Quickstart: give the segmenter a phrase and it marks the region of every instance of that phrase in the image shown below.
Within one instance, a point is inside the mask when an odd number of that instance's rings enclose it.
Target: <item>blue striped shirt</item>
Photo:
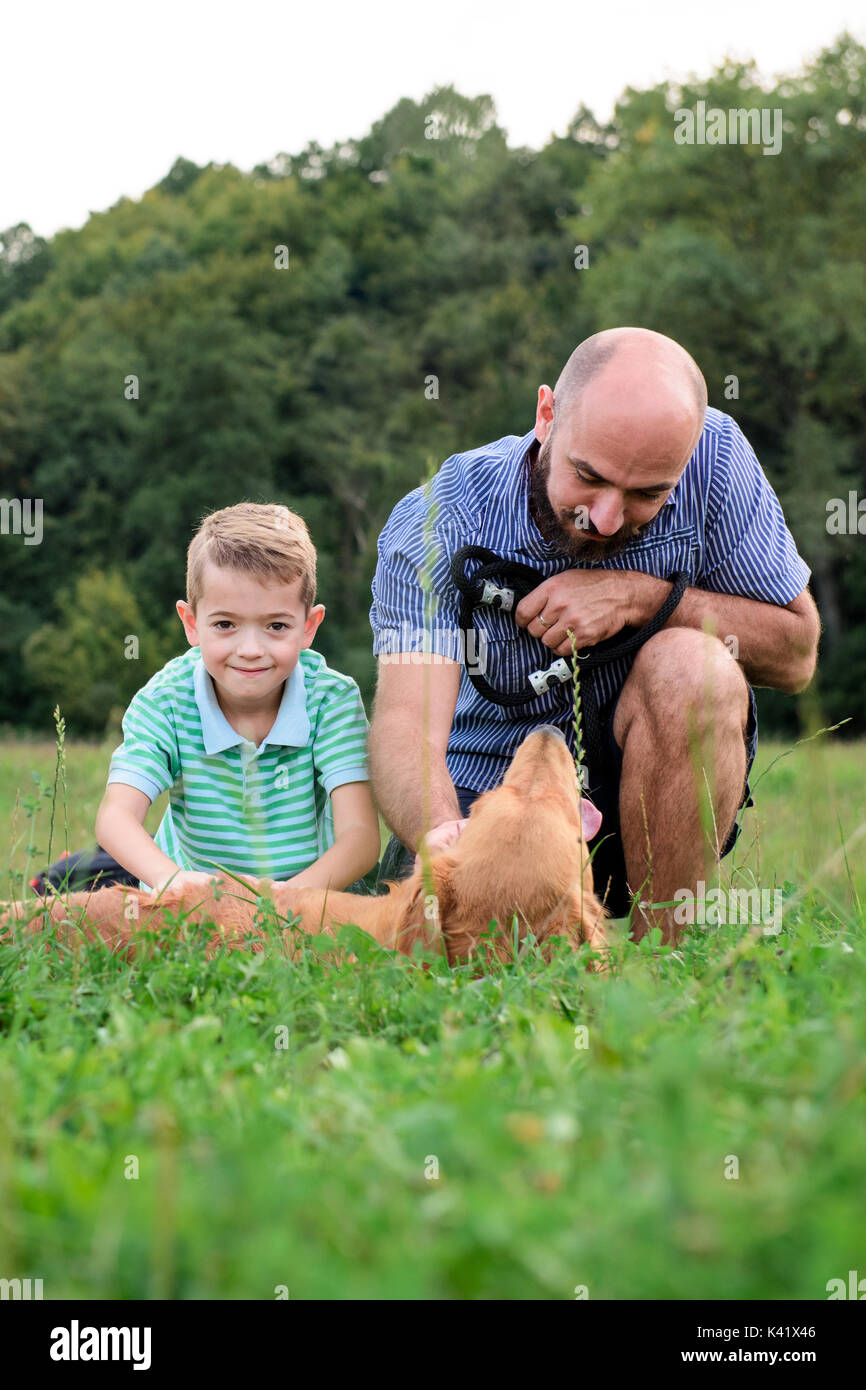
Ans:
[[[474,688],[464,666],[484,656],[486,680],[497,690],[529,690],[528,673],[551,666],[556,657],[541,641],[517,626],[513,614],[481,605],[474,610],[477,652],[464,643],[459,628],[460,596],[449,575],[450,556],[463,545],[483,545],[504,558],[529,564],[546,579],[571,567],[637,570],[665,579],[676,571],[687,570],[692,587],[785,606],[805,590],[810,574],[787,527],[778,500],[745,436],[730,416],[709,407],[701,437],[681,477],[651,523],[616,556],[579,563],[557,551],[539,532],[529,510],[529,451],[535,440],[534,430],[521,437],[511,436],[446,459],[426,490],[419,486],[396,504],[380,536],[370,618],[376,655],[431,650],[463,664],[446,761],[454,785],[482,791],[499,784],[517,747],[533,727],[550,722],[561,729],[574,753],[572,685],[553,682],[550,690],[514,710],[491,703]],[[631,666],[625,659],[596,670],[597,701],[603,714],[613,706]]]

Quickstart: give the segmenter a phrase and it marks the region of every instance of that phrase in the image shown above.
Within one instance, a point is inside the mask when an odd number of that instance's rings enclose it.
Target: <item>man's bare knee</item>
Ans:
[[[637,719],[648,721],[658,737],[680,731],[691,710],[699,715],[701,723],[708,717],[715,727],[738,722],[741,729],[745,729],[749,709],[748,688],[743,672],[726,647],[718,638],[695,629],[675,628],[656,633],[638,652],[617,704],[613,726],[614,737],[622,749]]]

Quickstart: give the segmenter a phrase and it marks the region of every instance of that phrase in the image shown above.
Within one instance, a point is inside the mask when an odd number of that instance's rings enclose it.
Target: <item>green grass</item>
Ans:
[[[131,968],[94,947],[77,954],[8,944],[0,952],[0,1275],[43,1278],[46,1298],[273,1298],[281,1285],[295,1298],[574,1298],[577,1285],[601,1298],[824,1298],[826,1281],[863,1266],[866,1033],[864,1013],[864,839],[836,853],[863,822],[866,747],[823,740],[796,749],[760,782],[757,811],[747,812],[735,872],[786,892],[782,935],[750,937],[742,927],[693,931],[674,953],[617,939],[612,972],[598,977],[564,954],[548,966],[531,955],[480,980],[437,961],[429,969],[362,943],[358,965],[338,964],[325,942],[311,943],[299,963],[235,952],[206,961],[195,939]],[[12,852],[6,877],[41,866],[47,849],[48,796],[34,819],[24,804],[55,778],[53,745],[7,741],[3,746],[0,806]],[[70,848],[89,844],[109,749],[67,746]],[[63,849],[63,815],[57,807],[53,854]],[[753,782],[781,748],[764,746]]]

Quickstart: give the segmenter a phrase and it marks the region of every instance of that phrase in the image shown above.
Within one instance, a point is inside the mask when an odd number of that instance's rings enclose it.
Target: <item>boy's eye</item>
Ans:
[[[227,620],[216,620],[211,624],[215,630],[222,632],[226,632],[234,627],[233,621]],[[290,625],[282,621],[277,620],[268,625],[269,630],[281,633],[293,630]]]

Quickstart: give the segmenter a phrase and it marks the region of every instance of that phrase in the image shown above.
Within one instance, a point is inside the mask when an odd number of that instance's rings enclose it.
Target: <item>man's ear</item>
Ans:
[[[538,391],[535,431],[535,438],[543,445],[552,431],[554,424],[554,393],[548,385],[541,384]]]
[[[300,644],[300,649],[306,649],[310,647],[318,629],[325,616],[326,611],[325,604],[316,604],[310,610],[305,621],[304,634]]]
[[[181,621],[190,646],[200,646],[200,639],[197,630],[195,612],[185,600],[178,600],[176,604],[176,610]]]

